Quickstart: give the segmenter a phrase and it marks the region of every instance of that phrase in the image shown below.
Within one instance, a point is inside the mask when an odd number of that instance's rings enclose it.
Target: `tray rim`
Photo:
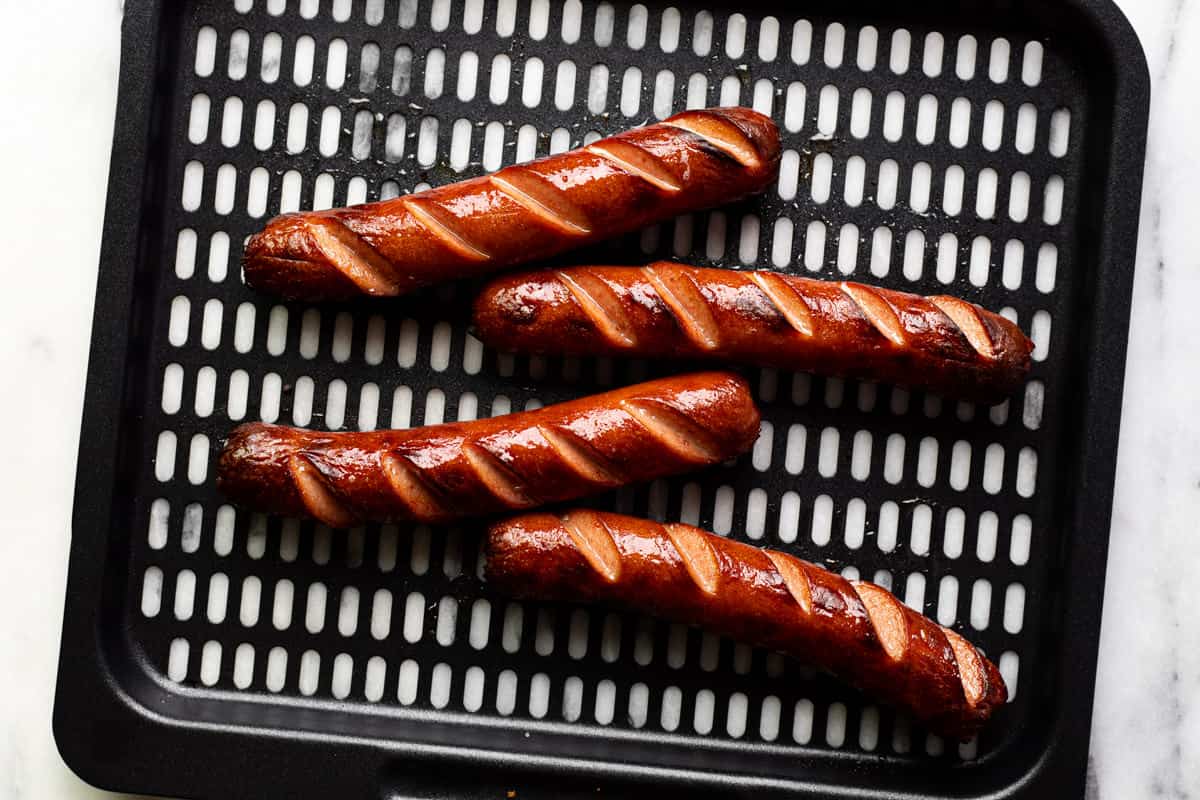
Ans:
[[[128,0],[124,10],[118,94],[75,483],[70,550],[52,727],[59,754],[78,777],[100,788],[181,796],[241,796],[251,790],[224,773],[240,767],[271,776],[277,791],[380,796],[405,787],[462,794],[510,784],[515,775],[532,790],[551,788],[558,797],[592,792],[597,779],[614,782],[627,794],[648,794],[670,784],[724,795],[752,788],[772,795],[906,797],[916,794],[840,788],[823,781],[804,782],[617,763],[584,757],[549,756],[372,739],[367,737],[211,723],[167,715],[122,681],[99,634],[103,596],[119,589],[104,586],[106,559],[122,557],[111,536],[119,426],[130,348],[134,342],[135,270],[142,244],[140,215],[151,170],[151,114],[158,83],[160,32],[170,0]],[[976,787],[995,797],[1036,797],[1051,787],[1083,789],[1096,673],[1129,320],[1149,111],[1150,77],[1144,51],[1127,18],[1112,0],[1058,0],[1058,6],[1087,18],[1113,55],[1113,110],[1096,273],[1085,370],[1091,390],[1082,403],[1079,487],[1065,507],[1069,531],[1089,538],[1070,547],[1061,573],[1064,626],[1057,667],[1069,673],[1045,749],[1004,787]],[[361,758],[365,769],[343,773],[341,766],[346,756]],[[104,520],[104,538],[95,537],[96,520]]]

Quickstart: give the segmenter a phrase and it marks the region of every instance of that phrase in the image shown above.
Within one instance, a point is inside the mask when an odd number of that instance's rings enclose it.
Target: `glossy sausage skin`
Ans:
[[[340,209],[284,215],[273,220],[247,243],[244,262],[245,278],[251,286],[294,299],[342,299],[360,295],[395,296],[429,284],[485,274],[623,234],[679,214],[712,207],[763,191],[776,178],[780,151],[778,130],[769,118],[746,108],[716,108],[681,112],[663,122],[619,134],[574,151],[503,169],[496,173],[381,202]]]
[[[999,670],[965,639],[908,608],[887,591],[871,583],[851,581],[789,555],[735,542],[684,524],[665,524],[616,514],[577,509],[560,516],[535,512],[493,524],[488,531],[485,574],[488,582],[503,593],[540,600],[605,603],[704,628],[741,641],[776,650],[825,669],[867,693],[911,715],[932,731],[955,738],[970,738],[1008,697]]]
[[[966,399],[998,402],[1019,386],[1029,370],[1032,344],[1013,322],[970,303],[948,296],[925,297],[852,283],[815,280],[765,271],[734,271],[660,262],[643,267],[591,266],[523,273],[497,278],[476,299],[474,317],[479,336],[491,346],[508,351],[551,354],[594,354],[706,358],[894,383]]]
[[[726,461],[750,449],[758,434],[760,417],[744,379],[730,373],[710,372],[666,378],[535,410],[487,419],[402,430],[326,433],[260,423],[243,424],[231,434],[218,461],[218,487],[236,502],[257,510],[295,516],[310,516],[337,528],[368,521],[414,520],[432,522],[523,508],[581,497],[625,484],[649,480]]]

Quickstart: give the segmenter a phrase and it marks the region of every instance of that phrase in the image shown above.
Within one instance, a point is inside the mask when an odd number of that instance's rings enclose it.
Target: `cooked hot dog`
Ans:
[[[310,516],[337,528],[362,522],[395,520],[442,521],[560,501],[725,461],[751,448],[758,434],[760,417],[744,379],[730,373],[714,372],[675,376],[531,411],[492,418],[405,430],[326,433],[260,423],[243,424],[232,433],[218,461],[218,485],[230,498],[251,508],[293,516]]]
[[[771,119],[747,108],[715,108],[682,112],[660,123],[625,132],[570,152],[503,169],[496,173],[389,200],[342,209],[284,215],[273,220],[247,243],[244,275],[249,285],[295,299],[333,299],[359,295],[394,296],[437,282],[480,275],[610,238],[683,213],[708,208],[763,191],[776,177],[780,150],[778,131]]]
[[[925,297],[852,283],[815,280],[765,271],[734,271],[660,262],[643,267],[580,267],[503,276],[490,283],[476,299],[474,319],[480,338],[500,350],[549,354],[598,354],[703,358],[897,383],[962,398],[998,402],[1020,385],[1029,369],[1032,344],[1013,322],[970,303],[948,296]]]
[[[544,513],[527,514],[491,525],[487,536],[486,580],[501,592],[531,599],[607,603],[693,625],[792,656],[825,669],[858,688],[912,715],[930,730],[955,738],[969,738],[1008,697],[999,670],[965,639],[908,608],[880,586],[860,581],[850,581],[785,553],[760,549],[681,524],[666,524],[609,513],[575,509],[561,516]]]

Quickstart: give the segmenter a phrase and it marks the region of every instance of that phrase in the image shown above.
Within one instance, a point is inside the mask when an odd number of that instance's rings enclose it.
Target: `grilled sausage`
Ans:
[[[479,275],[554,255],[643,227],[679,214],[707,208],[763,191],[776,178],[780,151],[778,131],[771,119],[744,107],[685,111],[660,123],[615,135],[574,151],[503,169],[497,173],[394,199],[342,209],[284,215],[273,220],[248,242],[245,252],[245,278],[249,285],[295,299],[335,299],[360,295],[395,296],[432,283]]]
[[[517,509],[576,498],[629,483],[643,481],[725,461],[751,448],[758,434],[760,417],[744,379],[728,373],[712,372],[670,377],[535,410],[487,419],[402,430],[324,433],[261,423],[243,424],[232,433],[218,461],[218,486],[235,501],[255,509],[295,516],[310,516],[337,528],[365,521],[415,520],[431,522]]]
[[[486,580],[501,592],[526,598],[610,604],[705,628],[743,641],[782,652],[825,669],[867,693],[912,715],[930,730],[955,738],[969,738],[1008,697],[999,670],[965,639],[912,610],[876,584],[845,579],[793,556],[732,541],[687,525],[667,524],[591,510],[575,510],[560,516],[537,512],[492,524],[487,537]]]
[[[852,283],[822,281],[763,271],[734,271],[660,262],[643,267],[580,267],[503,276],[488,284],[476,300],[474,318],[478,334],[486,343],[501,350],[545,354],[597,354],[702,358],[882,381],[935,391],[953,397],[998,402],[1020,385],[1029,369],[1032,344],[1013,322],[970,303],[949,296],[924,297]]]

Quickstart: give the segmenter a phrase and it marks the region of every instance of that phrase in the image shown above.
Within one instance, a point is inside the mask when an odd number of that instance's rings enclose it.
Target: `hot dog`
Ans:
[[[763,271],[734,271],[660,262],[643,267],[580,267],[503,276],[491,282],[476,299],[474,318],[479,337],[500,350],[549,354],[597,354],[702,358],[896,383],[967,399],[998,402],[1020,385],[1029,369],[1032,344],[1013,322],[970,303],[948,296],[925,297],[853,283],[822,281]]]
[[[763,191],[776,177],[780,151],[778,130],[769,118],[746,108],[716,108],[679,113],[661,123],[615,135],[574,151],[503,169],[496,173],[381,202],[340,209],[284,215],[273,220],[246,244],[244,277],[249,285],[293,299],[337,299],[360,295],[395,296],[432,283],[488,273],[616,236],[679,214],[715,206]]]
[[[860,581],[850,581],[792,556],[726,539],[687,525],[667,524],[591,510],[575,510],[564,514],[532,513],[493,524],[487,532],[485,578],[501,593],[542,600],[607,603],[693,625],[796,657],[830,672],[867,693],[912,715],[932,731],[956,738],[970,738],[1008,697],[999,670],[965,639],[908,608],[880,586]]]
[[[758,434],[760,417],[744,379],[730,373],[710,372],[665,378],[536,410],[487,419],[402,430],[326,433],[260,423],[244,424],[232,432],[218,461],[218,487],[235,501],[254,509],[287,515],[312,517],[338,528],[366,521],[412,520],[434,522],[567,500],[619,486],[723,462],[751,448]]]

